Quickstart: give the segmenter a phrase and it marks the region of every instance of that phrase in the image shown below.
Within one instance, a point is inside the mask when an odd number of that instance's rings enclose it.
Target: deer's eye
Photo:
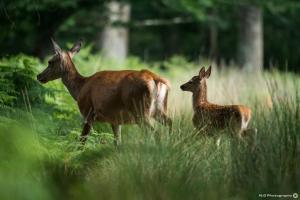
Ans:
[[[48,64],[52,64],[54,62],[52,61],[48,61]]]
[[[194,82],[190,81],[187,83],[191,84]]]

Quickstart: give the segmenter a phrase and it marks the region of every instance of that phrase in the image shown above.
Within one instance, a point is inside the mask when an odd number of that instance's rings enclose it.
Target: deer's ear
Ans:
[[[199,77],[201,80],[204,76],[205,78],[206,73],[205,72],[205,67],[202,67],[199,72]]]
[[[211,73],[211,64],[208,69],[206,71],[206,76],[205,74],[206,78],[209,78]]]
[[[54,40],[55,39],[51,38],[51,42],[52,42],[55,53],[56,53],[60,55],[62,52],[62,50],[59,46]]]
[[[72,57],[80,51],[82,45],[82,41],[81,40],[77,42],[76,42],[70,50],[69,53],[71,57]]]

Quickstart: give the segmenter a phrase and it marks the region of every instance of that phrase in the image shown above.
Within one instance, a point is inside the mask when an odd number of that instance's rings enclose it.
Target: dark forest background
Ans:
[[[197,199],[257,199],[274,195],[297,199],[300,191],[300,56],[300,0],[130,0],[126,1],[80,0],[0,0],[0,200],[24,199],[59,200],[104,199],[119,200],[162,199],[166,200]],[[50,56],[54,54],[51,37],[65,50],[81,39],[84,45],[73,60],[77,70],[83,76],[89,76],[98,71],[127,69],[134,70],[148,69],[169,80],[172,86],[169,94],[168,114],[173,120],[172,129],[154,122],[154,131],[142,126],[122,125],[122,144],[118,147],[114,147],[114,136],[110,124],[95,122],[84,148],[79,141],[85,119],[80,114],[78,106],[61,80],[55,80],[42,85],[36,77],[45,69]],[[222,105],[246,105],[252,109],[252,118],[248,126],[251,134],[240,140],[232,130],[208,131],[210,123],[198,131],[193,125],[193,111],[192,94],[181,90],[180,86],[199,73],[200,67],[211,65],[213,69],[207,83],[207,97],[210,102]]]
[[[94,52],[100,51],[107,56],[122,61],[129,55],[137,56],[148,62],[164,60],[176,55],[181,55],[192,61],[197,61],[202,58],[209,58],[219,64],[225,64],[234,63],[240,66],[254,69],[269,68],[275,66],[283,70],[300,71],[299,47],[300,37],[300,2],[296,0],[243,0],[239,1],[233,0],[166,0],[144,1],[138,0],[122,1],[84,0],[5,0],[1,2],[0,23],[0,55],[4,56],[21,53],[33,55],[41,58],[50,53],[50,37],[56,38],[62,45],[82,38],[85,43],[91,44]]]

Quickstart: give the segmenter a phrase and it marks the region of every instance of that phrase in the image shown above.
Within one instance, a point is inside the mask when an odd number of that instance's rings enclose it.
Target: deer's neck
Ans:
[[[81,75],[79,74],[74,65],[71,59],[69,58],[64,64],[65,72],[62,77],[62,81],[67,88],[72,97],[77,101],[77,100],[79,93],[85,82],[85,78]]]
[[[206,81],[204,80],[202,80],[200,85],[193,93],[193,107],[194,109],[204,103],[208,103],[207,98],[207,90]]]

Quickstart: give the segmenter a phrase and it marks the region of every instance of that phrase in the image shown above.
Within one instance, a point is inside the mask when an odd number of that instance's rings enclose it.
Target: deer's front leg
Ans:
[[[80,141],[82,144],[83,145],[84,145],[87,139],[89,133],[91,129],[91,127],[92,127],[90,122],[85,122],[82,132],[80,139]]]
[[[117,125],[111,124],[112,129],[114,133],[115,141],[115,145],[118,146],[121,144],[121,125]]]
[[[84,124],[80,139],[80,141],[82,144],[83,145],[84,145],[87,139],[89,133],[92,127],[92,123],[94,120],[94,112],[93,114],[92,109],[90,109],[87,116],[85,121]]]

